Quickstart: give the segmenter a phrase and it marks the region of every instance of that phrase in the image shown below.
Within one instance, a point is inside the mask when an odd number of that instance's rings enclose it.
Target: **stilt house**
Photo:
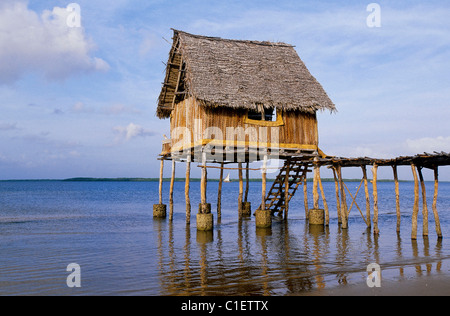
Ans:
[[[163,141],[159,187],[159,204],[154,204],[153,217],[166,217],[166,205],[162,203],[163,166],[165,160],[172,160],[172,173],[170,191],[170,219],[173,219],[173,189],[176,161],[186,161],[186,222],[190,224],[191,210],[189,194],[190,166],[191,161],[201,161],[201,201],[197,218],[197,230],[213,230],[213,216],[211,212],[211,204],[207,202],[207,168],[221,168],[218,188],[217,207],[218,222],[221,217],[221,189],[224,168],[239,170],[238,212],[240,217],[250,215],[250,204],[247,200],[249,163],[260,160],[265,161],[260,169],[262,176],[261,202],[254,214],[257,229],[271,227],[271,216],[277,213],[287,218],[290,200],[301,183],[303,185],[305,216],[310,225],[329,225],[329,213],[320,178],[320,166],[329,166],[334,172],[338,222],[344,230],[348,227],[348,216],[354,203],[369,228],[371,225],[371,210],[366,166],[372,166],[373,212],[374,234],[379,234],[378,219],[377,166],[389,166],[393,167],[396,199],[397,232],[400,232],[400,208],[397,166],[410,165],[413,171],[414,183],[414,204],[412,216],[411,239],[417,239],[417,221],[419,210],[419,179],[422,190],[423,208],[423,236],[428,237],[428,212],[422,168],[431,168],[434,172],[435,186],[432,206],[438,238],[443,238],[437,209],[438,179],[438,167],[450,165],[450,154],[442,152],[390,159],[327,157],[320,152],[316,114],[318,110],[335,111],[335,107],[322,87],[310,73],[292,46],[288,44],[256,41],[232,40],[194,35],[174,29],[173,43],[167,64],[165,78],[157,106],[157,116],[162,119],[170,118],[171,138]],[[363,170],[363,177],[354,197],[343,181],[342,167],[359,167]],[[266,195],[267,160],[271,158],[280,158],[284,162]],[[308,206],[307,173],[314,167],[313,190],[313,209]],[[366,216],[356,203],[356,197],[363,182],[366,199]],[[348,209],[345,188],[354,201]],[[245,196],[243,190],[243,170],[247,171]],[[320,188],[324,209],[319,209],[319,197],[318,188]],[[225,163],[238,163],[238,168],[225,167]],[[210,166],[215,162],[220,162],[220,167]]]
[[[170,118],[171,138],[163,142],[162,159],[183,158],[192,154],[192,161],[200,160],[200,154],[209,147],[207,161],[236,162],[262,160],[262,153],[283,158],[306,153],[317,154],[319,144],[316,111],[321,110],[335,111],[335,106],[317,80],[313,77],[290,44],[242,40],[234,40],[194,35],[174,29],[173,44],[168,59],[164,82],[158,101],[157,116],[162,119]]]
[[[283,213],[287,216],[289,201],[301,183],[306,184],[306,176],[310,163],[296,163],[292,157],[319,156],[319,143],[316,111],[321,110],[335,111],[335,107],[322,87],[310,73],[292,46],[288,44],[256,41],[232,40],[194,35],[174,29],[173,44],[169,54],[165,76],[157,107],[157,116],[162,119],[170,118],[171,138],[163,141],[160,172],[159,203],[154,205],[154,217],[165,217],[165,207],[162,203],[162,181],[164,160],[172,160],[172,173],[170,195],[171,206],[173,194],[173,181],[175,174],[175,161],[186,161],[186,221],[190,222],[189,176],[191,161],[201,162],[201,201],[197,218],[197,230],[211,230],[213,226],[211,204],[207,202],[207,168],[214,168],[206,163],[221,162],[217,208],[219,220],[221,205],[221,182],[225,163],[237,163],[239,172],[239,193],[238,200],[239,216],[250,213],[250,204],[247,200],[249,162],[263,160],[261,204],[255,214],[257,227],[270,227],[272,213]],[[267,159],[286,159],[266,197]],[[244,198],[242,170],[246,170],[246,192]],[[242,165],[243,161],[247,163],[246,169]],[[171,207],[170,219],[174,211]]]

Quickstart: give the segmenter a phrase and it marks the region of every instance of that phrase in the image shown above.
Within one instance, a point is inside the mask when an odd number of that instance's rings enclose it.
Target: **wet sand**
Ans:
[[[450,296],[450,276],[446,275],[431,275],[427,276],[424,276],[412,278],[407,278],[399,280],[389,279],[383,279],[380,287],[369,288],[363,279],[362,282],[357,284],[350,284],[337,286],[332,288],[322,289],[310,292],[306,295],[319,296]]]

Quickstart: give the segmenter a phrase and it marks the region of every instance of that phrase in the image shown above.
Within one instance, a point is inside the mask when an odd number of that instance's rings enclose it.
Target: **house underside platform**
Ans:
[[[305,160],[312,160],[316,157],[325,157],[323,153],[314,145],[302,145],[302,148],[292,146],[268,147],[263,148],[250,146],[226,146],[208,145],[199,145],[185,148],[178,150],[163,150],[158,159],[166,160],[187,161],[189,155],[192,162],[221,163],[230,164],[228,163],[253,162],[262,161],[265,159],[277,159],[284,160],[288,159]]]
[[[327,155],[316,146],[312,145],[304,145],[304,148],[296,148],[274,147],[267,148],[227,146],[219,146],[199,145],[181,150],[173,151],[163,151],[159,156],[158,160],[173,160],[181,162],[186,161],[188,156],[191,156],[190,162],[202,162],[204,158],[203,155],[206,155],[206,163],[221,163],[228,164],[235,163],[263,161],[265,156],[267,160],[271,159],[288,160],[294,163],[300,164],[302,163],[309,164],[313,163],[320,166],[326,166],[331,167],[335,166],[346,167],[356,167],[377,165],[378,166],[405,166],[413,164],[416,166],[432,169],[439,166],[446,166],[450,165],[450,153],[442,152],[425,153],[412,156],[401,156],[394,158],[378,158],[362,157],[352,158],[332,156]]]

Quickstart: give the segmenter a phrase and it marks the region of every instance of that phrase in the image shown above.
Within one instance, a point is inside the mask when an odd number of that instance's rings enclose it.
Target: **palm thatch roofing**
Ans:
[[[319,83],[310,73],[291,44],[241,40],[234,40],[194,35],[174,29],[173,43],[167,64],[165,80],[158,100],[157,115],[160,119],[168,117],[175,104],[189,97],[195,97],[203,106],[212,107],[227,107],[233,109],[245,109],[260,110],[264,108],[275,108],[287,111],[299,111],[313,113],[318,110],[325,110],[336,111],[335,106]]]

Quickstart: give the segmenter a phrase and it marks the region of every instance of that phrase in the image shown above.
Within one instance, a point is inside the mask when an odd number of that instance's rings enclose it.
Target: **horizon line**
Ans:
[[[101,178],[93,177],[71,177],[73,178],[55,179],[1,179],[0,182],[28,181],[52,181],[75,182],[158,182],[160,178],[150,177],[152,178],[138,177],[99,177]],[[361,182],[363,179],[353,178],[344,178],[343,181],[352,182]],[[177,177],[173,179],[176,182],[183,182],[187,179],[184,177]],[[321,178],[321,181],[326,182],[335,182],[334,178]],[[250,178],[248,182],[260,182],[263,180],[260,178]],[[394,179],[378,179],[377,182],[394,182]],[[190,178],[190,181],[195,182],[200,182],[201,178]],[[162,182],[170,182],[172,178],[168,177],[164,177]],[[208,181],[219,182],[219,178],[209,178]],[[400,180],[399,178],[398,182],[414,182],[414,180]],[[232,178],[230,182],[239,182],[239,179]],[[313,178],[307,178],[307,182],[313,182]],[[277,178],[268,178],[267,181],[272,181]],[[425,180],[425,182],[434,182],[434,180]],[[368,178],[367,180],[370,182],[374,179]],[[443,181],[438,182],[450,182],[450,181],[441,180]]]

